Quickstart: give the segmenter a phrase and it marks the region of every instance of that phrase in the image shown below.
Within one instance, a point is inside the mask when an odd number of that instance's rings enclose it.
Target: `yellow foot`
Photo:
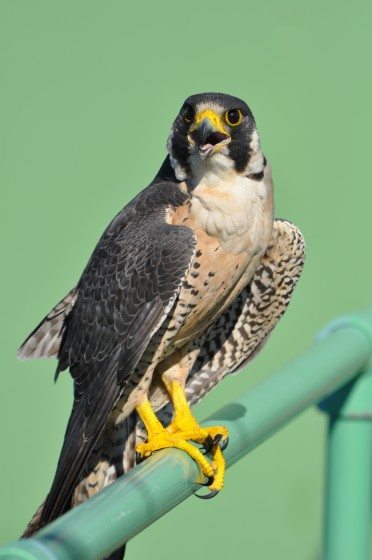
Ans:
[[[214,472],[213,481],[209,485],[210,493],[205,495],[196,494],[199,498],[208,499],[214,497],[223,488],[224,482],[224,477],[226,468],[225,461],[222,451],[226,446],[228,441],[228,429],[222,426],[202,427],[198,425],[194,417],[190,413],[183,416],[177,416],[171,424],[166,428],[170,435],[176,435],[184,439],[193,441],[204,446],[207,453],[211,453],[212,457],[212,464]]]
[[[212,498],[218,494],[222,490],[224,483],[224,478],[226,467],[225,460],[221,449],[219,445],[215,444],[212,449],[211,453],[213,458],[213,466],[215,470],[215,474],[212,482],[209,486],[210,493],[206,494],[194,494],[198,497],[202,499],[208,499]]]
[[[139,444],[135,447],[140,459],[148,457],[155,451],[168,448],[176,448],[185,451],[198,465],[205,476],[209,478],[214,477],[214,469],[212,465],[198,449],[186,440],[190,438],[185,438],[183,433],[170,433],[165,428],[155,434],[152,434],[147,443]]]
[[[188,406],[183,389],[178,382],[172,382],[169,387],[175,411],[174,421],[165,429],[157,418],[146,398],[136,406],[136,410],[145,426],[149,441],[136,446],[139,459],[148,457],[155,451],[168,448],[176,448],[186,452],[198,465],[203,475],[212,480],[209,484],[210,494],[199,497],[210,498],[216,495],[223,488],[225,469],[225,462],[221,448],[226,446],[228,439],[228,432],[226,428],[221,426],[205,427],[199,426]],[[202,454],[200,450],[190,443],[190,441],[203,445],[207,453],[212,453],[212,463]]]
[[[184,439],[193,441],[204,446],[207,452],[211,451],[215,444],[219,443],[222,448],[226,447],[228,440],[228,429],[222,426],[204,427],[199,426],[195,419],[190,412],[183,415],[184,416],[177,415],[172,423],[166,428],[169,433],[182,435]]]
[[[167,385],[174,407],[174,418],[171,424],[167,427],[167,431],[171,434],[181,437],[186,440],[194,442],[203,445],[207,453],[211,453],[213,462],[212,463],[214,470],[214,477],[212,482],[209,486],[211,493],[204,497],[213,497],[222,489],[224,481],[225,467],[225,461],[221,450],[226,447],[228,440],[228,431],[224,426],[203,427],[199,426],[188,405],[184,390],[181,384],[177,381],[171,381]]]

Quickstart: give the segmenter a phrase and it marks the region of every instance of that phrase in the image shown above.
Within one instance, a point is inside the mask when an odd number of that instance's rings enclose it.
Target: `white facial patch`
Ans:
[[[172,130],[168,137],[166,145],[167,150],[170,157],[170,163],[173,169],[174,169],[175,175],[178,181],[182,181],[186,180],[187,176],[186,171],[172,154],[172,146],[173,132]]]
[[[251,138],[249,151],[250,153],[250,158],[247,166],[244,172],[244,175],[249,175],[256,174],[262,172],[264,165],[264,157],[262,153],[260,145],[260,141],[258,133],[255,128],[253,132]]]

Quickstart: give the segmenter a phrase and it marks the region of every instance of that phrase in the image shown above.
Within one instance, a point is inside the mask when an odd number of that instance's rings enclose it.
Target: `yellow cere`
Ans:
[[[209,119],[217,131],[222,133],[227,134],[228,132],[225,127],[222,118],[222,116],[218,114],[214,111],[210,109],[206,109],[202,111],[197,113],[194,120],[194,124],[193,128],[198,126],[204,119]]]

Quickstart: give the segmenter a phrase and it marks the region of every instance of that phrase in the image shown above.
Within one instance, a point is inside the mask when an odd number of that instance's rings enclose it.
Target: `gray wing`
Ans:
[[[195,236],[189,228],[167,224],[167,210],[184,203],[187,198],[176,185],[169,182],[151,185],[137,197],[114,219],[100,240],[78,284],[77,298],[62,324],[63,333],[58,352],[57,374],[68,368],[74,380],[74,401],[55,477],[40,517],[40,524],[44,525],[54,519],[70,506],[72,494],[83,468],[103,429],[110,413],[119,398],[127,398],[135,385],[135,381],[131,382],[134,370],[152,337],[164,320],[168,311],[176,297],[195,252]]]
[[[305,243],[302,234],[294,224],[283,220],[275,220],[271,242],[251,282],[239,295],[231,305],[213,325],[206,338],[200,353],[187,380],[186,391],[188,402],[192,405],[196,404],[228,374],[236,373],[258,354],[267,340],[270,334],[288,307],[294,288],[302,272],[305,254]],[[157,413],[162,423],[166,424],[172,419],[172,410],[169,404]],[[137,429],[137,437],[142,440],[144,436],[140,423]]]

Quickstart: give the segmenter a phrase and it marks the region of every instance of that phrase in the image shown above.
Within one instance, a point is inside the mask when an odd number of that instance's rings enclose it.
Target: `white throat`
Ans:
[[[271,197],[271,172],[269,180],[256,181],[236,172],[233,162],[222,154],[218,153],[204,161],[197,157],[190,157],[191,177],[191,211],[197,224],[209,235],[219,239],[223,248],[236,254],[245,251],[258,252],[263,237],[264,215],[268,208],[268,201]]]

